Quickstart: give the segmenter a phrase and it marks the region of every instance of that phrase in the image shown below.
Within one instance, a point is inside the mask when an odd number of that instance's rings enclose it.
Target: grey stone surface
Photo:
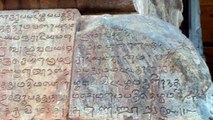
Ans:
[[[178,27],[180,26],[183,20],[182,11],[183,13],[183,5],[182,0],[134,0],[134,5],[139,14],[141,14],[147,16],[147,15],[151,16],[155,16],[161,18],[161,19],[170,23]]]
[[[209,72],[207,65],[196,51],[191,42],[175,27],[155,17],[136,15],[113,16],[107,15],[105,16],[87,17],[82,19],[77,33],[75,45],[74,49],[72,81],[71,87],[69,119],[92,120],[209,120],[213,115],[213,89]]]

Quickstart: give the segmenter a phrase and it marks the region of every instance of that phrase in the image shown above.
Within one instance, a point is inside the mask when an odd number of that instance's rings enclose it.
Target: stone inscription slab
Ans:
[[[189,40],[173,27],[157,19],[138,16],[130,15],[128,16],[99,17],[89,20],[88,18],[82,20],[81,31],[77,33],[77,40],[74,48],[75,50],[73,61],[73,69],[69,117],[72,119],[89,120],[194,120],[202,120],[202,115],[196,105],[196,101],[205,94],[211,84],[208,70],[203,60],[199,58]],[[203,71],[196,71],[201,68]]]
[[[65,120],[67,115],[70,84],[71,70],[74,39],[76,27],[76,22],[80,15],[78,10],[73,9],[57,10],[35,10],[13,11],[1,11],[0,14],[0,119],[3,120]]]

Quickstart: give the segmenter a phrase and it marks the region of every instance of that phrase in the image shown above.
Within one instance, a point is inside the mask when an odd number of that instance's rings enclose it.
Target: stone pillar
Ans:
[[[180,27],[181,24],[183,20],[182,11],[183,13],[183,7],[182,0],[134,0],[134,5],[138,13],[142,15],[146,15],[159,17],[161,19],[174,25],[175,26]]]
[[[190,26],[189,24],[189,38],[193,43],[196,49],[200,55],[204,57],[203,50],[203,46],[201,32],[200,16],[200,0],[189,0],[190,2],[190,6],[189,8],[190,14],[189,18],[191,22],[189,22]]]
[[[142,15],[147,15],[148,13],[148,6],[150,1],[148,0],[133,0],[134,5],[137,12]]]

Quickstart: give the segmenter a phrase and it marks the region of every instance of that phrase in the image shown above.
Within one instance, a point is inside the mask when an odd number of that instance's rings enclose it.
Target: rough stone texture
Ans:
[[[155,17],[145,17],[137,15],[111,16],[107,15],[101,17],[83,18],[77,36],[74,49],[72,80],[71,89],[69,119],[80,120],[210,120],[213,115],[213,89],[208,68],[203,60],[196,51],[191,42],[175,27]]]
[[[0,120],[66,120],[68,112],[68,108],[70,84],[71,70],[75,30],[76,30],[76,22],[80,15],[78,10],[70,9],[63,10],[57,9],[59,10],[48,10],[2,11],[0,13],[0,86]]]
[[[165,21],[166,21],[178,27],[180,26],[183,20],[182,11],[183,13],[183,5],[182,0],[133,0],[134,2],[135,7],[138,12],[139,13],[143,15],[157,16],[158,17]]]

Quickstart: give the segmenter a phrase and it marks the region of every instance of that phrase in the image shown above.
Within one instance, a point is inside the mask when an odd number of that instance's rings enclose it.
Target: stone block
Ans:
[[[79,29],[76,36],[75,49],[73,60],[73,68],[70,101],[69,118],[79,120],[209,120],[213,115],[213,88],[208,68],[205,62],[196,51],[192,43],[181,33],[179,29],[174,26],[155,17],[136,15],[116,15],[118,16],[104,15],[106,16],[83,17]]]
[[[70,83],[72,63],[72,59],[74,40],[77,22],[80,16],[78,10],[74,9],[59,9],[57,10],[32,10],[10,11],[1,11],[0,24],[1,28],[0,39],[0,86],[0,109],[1,107],[0,116],[1,120],[53,120],[66,120],[68,113],[68,106],[70,90]]]

